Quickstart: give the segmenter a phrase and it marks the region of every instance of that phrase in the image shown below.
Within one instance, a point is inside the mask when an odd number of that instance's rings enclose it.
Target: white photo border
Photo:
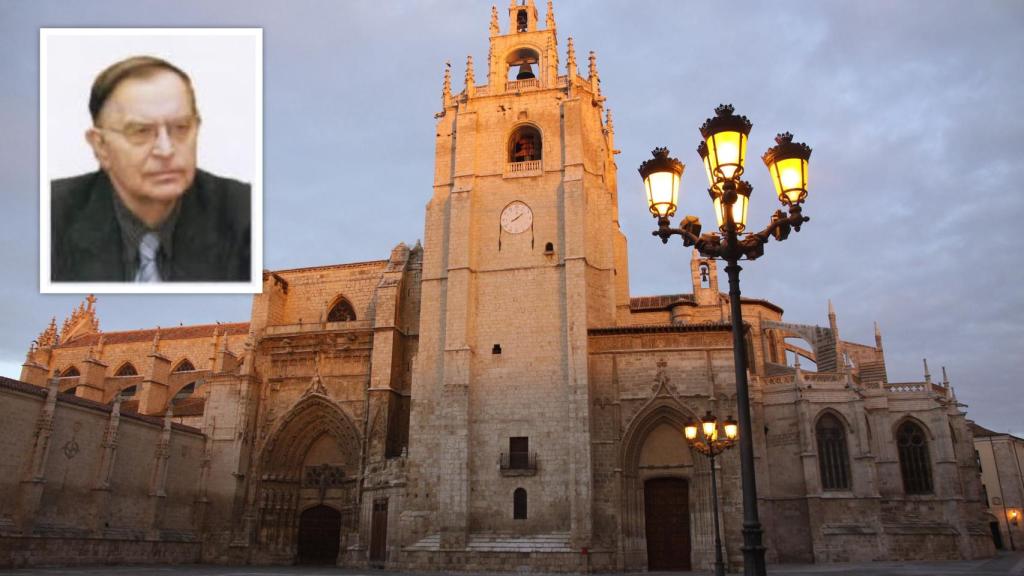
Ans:
[[[76,294],[95,293],[167,294],[193,293],[197,294],[222,293],[252,294],[262,292],[263,253],[263,28],[39,28],[39,145],[40,241],[39,267],[40,293]],[[48,41],[53,38],[69,36],[92,37],[133,37],[159,39],[188,37],[247,37],[252,40],[253,106],[253,142],[250,183],[252,196],[251,200],[250,277],[249,282],[171,282],[149,283],[117,282],[52,282],[51,276],[51,180],[55,177],[70,176],[74,174],[50,175],[48,140],[48,90],[47,73],[49,64]],[[84,91],[80,96],[82,114],[87,115],[88,92]],[[203,102],[201,88],[197,88],[198,99]],[[93,77],[102,70],[91,71]],[[185,73],[192,74],[184,64]],[[87,148],[83,139],[82,148]],[[200,160],[200,167],[206,169]],[[172,59],[168,61],[180,65]]]

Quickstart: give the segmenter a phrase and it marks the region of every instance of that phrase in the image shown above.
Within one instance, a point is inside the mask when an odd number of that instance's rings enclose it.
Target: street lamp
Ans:
[[[777,197],[789,213],[776,209],[768,226],[760,232],[744,234],[747,222],[747,208],[752,187],[742,179],[746,157],[747,139],[752,125],[746,117],[734,115],[732,105],[721,105],[715,109],[716,116],[705,121],[700,130],[703,139],[698,148],[710,186],[708,192],[715,208],[719,232],[702,234],[699,218],[686,215],[675,229],[669,222],[678,205],[678,187],[684,168],[682,163],[670,156],[666,147],[653,150],[654,158],[646,161],[639,168],[647,193],[650,210],[658,222],[658,230],[651,233],[666,243],[672,235],[681,235],[684,246],[694,246],[705,257],[725,260],[730,287],[731,320],[736,378],[743,503],[744,572],[745,576],[762,576],[766,574],[761,524],[758,517],[745,345],[740,297],[739,275],[741,259],[753,260],[763,255],[765,243],[771,238],[781,241],[787,239],[791,231],[798,231],[809,218],[802,215],[801,206],[807,195],[807,170],[811,149],[805,144],[794,142],[790,133],[778,134],[775,144],[762,157],[772,179]]]
[[[684,431],[687,440],[693,448],[708,457],[710,461],[715,544],[715,576],[725,576],[726,572],[722,554],[719,521],[718,498],[715,462],[717,456],[735,444],[738,435],[737,424],[730,415],[723,423],[725,438],[720,440],[717,424],[717,418],[708,410],[705,416],[701,419],[699,428],[696,423],[690,423],[685,426]]]
[[[1011,546],[1011,550],[1016,550],[1016,549],[1013,537],[1013,529],[1018,525],[1020,513],[1014,509],[1010,509],[1007,514],[1008,518],[1007,528],[1007,532]]]

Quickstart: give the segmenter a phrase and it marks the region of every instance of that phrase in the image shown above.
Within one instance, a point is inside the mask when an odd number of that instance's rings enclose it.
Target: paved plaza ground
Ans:
[[[0,575],[7,576],[246,576],[451,576],[467,576],[467,573],[397,572],[393,571],[360,569],[356,570],[331,567],[235,567],[200,565],[185,565],[181,566],[117,566],[66,568],[43,568],[0,570]],[[891,562],[817,565],[791,565],[769,566],[768,576],[919,576],[1024,576],[1024,552],[1003,553],[991,559],[970,561],[897,563]],[[650,576],[706,576],[708,572],[649,572]]]

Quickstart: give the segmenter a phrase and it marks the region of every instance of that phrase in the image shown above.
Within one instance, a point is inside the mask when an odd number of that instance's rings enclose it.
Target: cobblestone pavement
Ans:
[[[406,572],[360,569],[344,569],[333,567],[269,567],[190,565],[176,566],[118,566],[63,568],[40,568],[0,570],[1,576],[299,576],[468,576],[467,573]],[[769,566],[768,571],[769,576],[1004,576],[1024,576],[1024,552],[1004,553],[992,559],[971,561],[898,563],[892,562],[816,565],[791,565]],[[708,572],[649,572],[648,576],[706,576]]]

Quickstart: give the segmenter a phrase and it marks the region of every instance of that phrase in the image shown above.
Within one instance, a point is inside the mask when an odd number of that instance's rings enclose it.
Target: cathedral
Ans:
[[[96,299],[90,296],[59,326],[55,319],[32,343],[19,381],[0,379],[0,416],[7,422],[0,452],[0,567],[42,562],[143,561],[267,564],[315,563],[431,570],[624,571],[708,569],[714,560],[713,506],[720,508],[725,559],[732,571],[742,566],[739,450],[729,450],[717,459],[718,501],[713,503],[709,460],[688,446],[681,430],[710,410],[721,418],[737,412],[729,297],[720,290],[717,262],[692,255],[690,293],[631,297],[625,235],[619,230],[614,131],[592,51],[580,66],[571,37],[560,46],[551,2],[541,14],[532,0],[512,0],[506,21],[492,8],[489,58],[479,74],[469,58],[462,92],[453,92],[450,70],[446,70],[436,131],[434,183],[426,208],[423,244],[399,244],[382,260],[265,272],[248,322],[103,332]],[[769,563],[988,557],[994,553],[966,414],[945,377],[900,383],[888,381],[881,333],[869,345],[842,340],[831,304],[823,326],[787,323],[780,307],[764,299],[742,298],[760,513]]]

